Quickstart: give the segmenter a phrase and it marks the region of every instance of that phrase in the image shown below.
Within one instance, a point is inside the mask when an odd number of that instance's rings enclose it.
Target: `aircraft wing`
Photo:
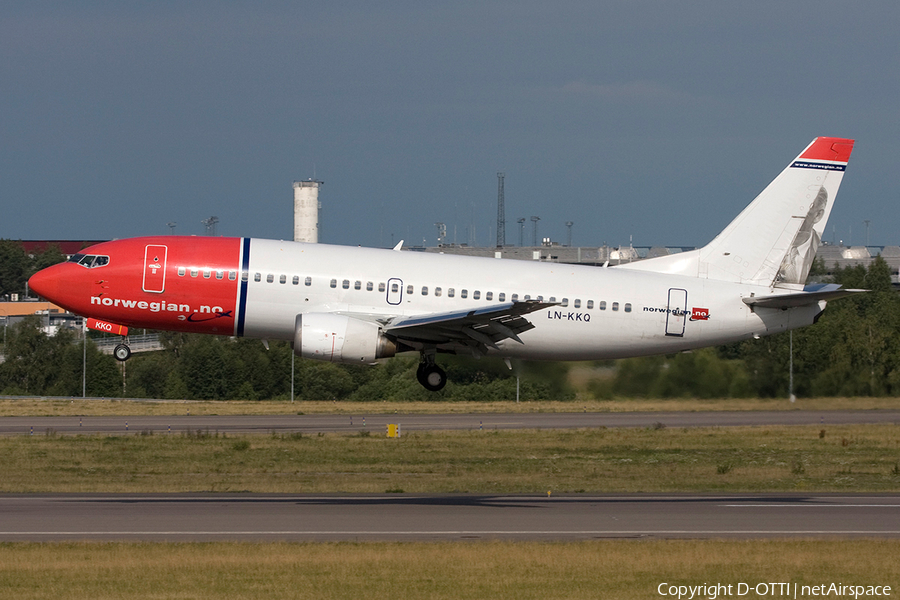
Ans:
[[[430,345],[467,348],[477,354],[484,354],[486,348],[497,348],[496,343],[505,339],[511,339],[523,344],[518,335],[535,327],[525,316],[533,312],[556,305],[556,303],[528,300],[493,305],[473,310],[411,316],[394,318],[384,325],[384,335],[413,346]]]
[[[860,289],[844,289],[835,283],[821,286],[808,286],[804,291],[775,295],[745,297],[741,300],[749,306],[754,307],[787,309],[814,304],[822,300],[832,300],[854,294],[869,291]]]

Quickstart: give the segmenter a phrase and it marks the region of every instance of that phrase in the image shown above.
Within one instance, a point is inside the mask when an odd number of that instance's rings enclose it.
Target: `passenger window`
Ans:
[[[257,282],[261,282],[261,273],[258,273],[258,272],[254,274],[254,281]]]
[[[525,295],[524,297],[524,301],[529,301],[531,298],[531,296],[529,295]]]
[[[186,271],[184,267],[178,267],[178,276],[184,276]]]
[[[575,299],[573,304],[574,308],[580,308],[581,306],[581,300],[579,299]]]
[[[543,302],[543,297],[544,296],[540,295],[536,298],[538,302]]]
[[[382,282],[378,284],[378,291],[381,292],[385,292],[386,288],[386,284]]]
[[[299,276],[296,276],[296,275],[292,277],[292,285],[299,285]]]
[[[600,301],[599,306],[599,310],[606,310],[607,306],[607,305],[606,301]]]
[[[229,273],[229,277],[228,277],[230,281],[235,281],[237,277],[237,272],[233,270],[230,270]]]
[[[476,300],[480,299],[480,291],[476,290],[477,291],[473,291],[473,299]]]
[[[273,283],[274,281],[274,275],[272,274],[267,274],[267,275],[266,279],[267,283]]]
[[[336,279],[332,279],[330,282],[330,287],[332,288],[336,288],[337,286],[337,281]]]
[[[586,308],[589,309],[593,309],[594,307],[594,301],[592,300],[588,300],[587,303]]]
[[[611,307],[612,311],[618,311],[619,307],[619,303],[617,302],[613,302]]]
[[[249,280],[249,273],[245,271],[243,271],[241,277],[242,282],[248,282]]]
[[[556,302],[556,298],[552,296],[549,298],[549,302],[554,303]]]
[[[287,280],[286,275],[282,274],[281,274],[279,278],[280,285],[281,284],[285,284]]]
[[[199,273],[198,270],[194,269],[191,269],[190,274],[191,277],[197,277]]]
[[[511,297],[512,302],[517,302],[518,300],[518,294],[514,293]]]
[[[373,282],[370,281],[366,283],[366,290],[369,291],[373,291],[374,287]]]
[[[561,302],[561,306],[563,307],[567,307],[568,305],[568,298],[562,298]]]
[[[312,280],[310,276],[307,276],[305,279],[305,286],[311,286]]]
[[[498,301],[503,302],[505,301],[505,293],[499,293],[498,297]]]
[[[467,289],[462,289],[460,295],[460,297],[464,299],[467,298],[468,294],[468,293]]]
[[[624,312],[629,312],[629,314],[632,310],[632,306],[631,303],[626,303],[624,306]]]
[[[209,279],[211,275],[211,270],[205,269],[203,271],[203,277],[207,279]]]
[[[493,294],[491,291],[487,291],[485,295],[485,300],[487,301],[491,301],[493,298]]]
[[[221,280],[224,278],[224,271],[220,270],[217,270],[216,273],[216,279]]]
[[[434,291],[434,295],[438,297],[440,297],[442,294],[442,288],[440,287],[435,287]]]
[[[354,289],[357,290],[361,290],[362,285],[361,281],[355,281],[354,285]]]
[[[427,286],[423,286],[421,290],[421,294],[424,296],[427,296],[428,294],[428,288]]]
[[[447,296],[452,298],[455,294],[455,289],[453,288],[448,288]]]
[[[399,286],[397,283],[393,283],[391,287],[392,294],[393,293],[398,293],[399,291]]]
[[[342,288],[345,289],[349,289],[350,285],[350,281],[345,279],[342,283]]]

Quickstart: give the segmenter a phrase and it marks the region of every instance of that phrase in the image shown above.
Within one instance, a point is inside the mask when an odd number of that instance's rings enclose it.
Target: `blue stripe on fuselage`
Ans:
[[[240,282],[240,293],[238,309],[238,317],[236,335],[239,337],[243,336],[246,312],[248,287],[249,281],[249,265],[250,243],[250,238],[242,238],[242,258]]]

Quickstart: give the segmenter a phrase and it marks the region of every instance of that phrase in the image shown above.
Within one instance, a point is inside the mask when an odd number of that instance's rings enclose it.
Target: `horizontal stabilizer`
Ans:
[[[811,305],[823,300],[828,301],[854,294],[869,291],[860,289],[842,289],[839,285],[833,284],[818,286],[810,291],[805,291],[774,295],[746,297],[742,299],[744,303],[752,307],[785,309]]]

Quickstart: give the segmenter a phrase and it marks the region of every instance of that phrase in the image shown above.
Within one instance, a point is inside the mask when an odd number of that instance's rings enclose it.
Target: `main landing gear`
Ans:
[[[115,346],[113,354],[115,359],[121,362],[127,361],[131,355],[131,351],[129,347],[126,343],[122,343]]]
[[[429,391],[435,392],[443,389],[446,384],[447,380],[446,372],[435,364],[435,355],[432,353],[427,354],[423,352],[422,358],[417,371],[417,379],[419,383]]]

